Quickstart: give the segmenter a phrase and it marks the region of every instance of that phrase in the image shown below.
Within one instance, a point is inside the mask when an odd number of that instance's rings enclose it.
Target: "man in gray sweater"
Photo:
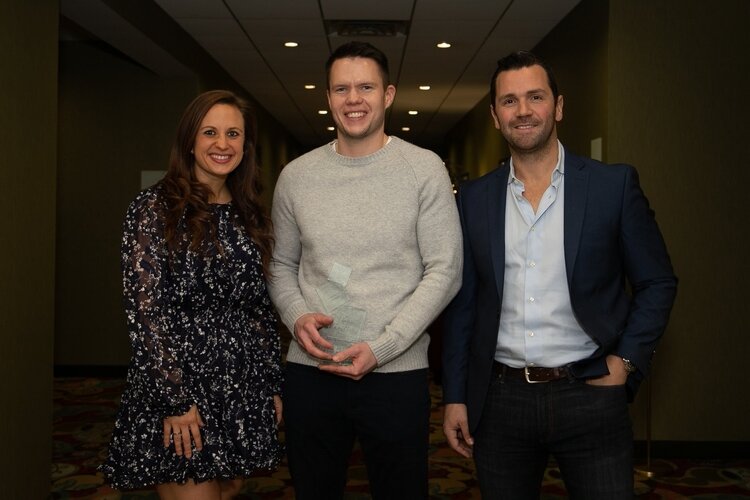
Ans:
[[[276,237],[270,294],[283,320],[294,336],[288,352],[284,400],[287,453],[297,499],[334,499],[343,497],[348,461],[355,439],[361,443],[374,499],[427,498],[427,463],[430,399],[428,390],[427,353],[429,338],[425,330],[460,288],[462,257],[460,226],[449,177],[441,160],[433,153],[384,133],[385,110],[392,104],[396,90],[389,82],[387,58],[371,44],[352,42],[339,47],[327,61],[329,107],[337,127],[337,139],[298,158],[283,169],[276,186],[272,214]]]

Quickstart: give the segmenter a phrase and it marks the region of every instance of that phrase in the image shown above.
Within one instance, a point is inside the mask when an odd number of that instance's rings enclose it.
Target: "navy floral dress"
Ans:
[[[165,207],[160,194],[161,188],[157,186],[141,192],[129,207],[124,224],[122,255],[125,312],[133,354],[106,461],[99,469],[115,489],[128,489],[169,482],[201,481],[246,476],[255,470],[276,467],[281,451],[277,438],[273,394],[280,394],[281,377],[279,336],[276,327],[276,317],[267,292],[258,250],[245,231],[232,204],[211,205],[219,248],[214,243],[205,243],[205,253],[188,251],[169,257],[164,236]],[[194,451],[191,459],[176,455],[173,445],[163,447],[163,418],[183,414],[195,403],[205,425],[201,430],[203,451]]]

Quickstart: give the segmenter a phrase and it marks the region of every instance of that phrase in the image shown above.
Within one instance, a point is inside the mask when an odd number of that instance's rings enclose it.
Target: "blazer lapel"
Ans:
[[[589,175],[582,160],[566,151],[565,162],[564,187],[564,246],[567,280],[571,282],[577,256],[583,223],[587,198],[588,182]]]
[[[487,190],[487,217],[489,241],[498,295],[502,297],[504,281],[505,253],[505,219],[507,183],[509,172],[509,161],[502,163],[499,169],[495,172]]]

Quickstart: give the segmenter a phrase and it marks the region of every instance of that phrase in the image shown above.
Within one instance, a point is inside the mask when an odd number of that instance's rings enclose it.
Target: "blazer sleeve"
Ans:
[[[640,186],[637,171],[629,166],[626,170],[621,217],[621,233],[620,240],[625,270],[631,290],[631,303],[625,326],[616,349],[616,354],[633,362],[638,369],[637,378],[643,378],[648,374],[650,362],[657,343],[665,330],[676,294],[677,283],[663,237],[656,222],[654,214]]]
[[[477,274],[467,233],[466,217],[462,201],[464,191],[460,191],[457,200],[458,204],[459,218],[461,223],[464,254],[462,276],[462,285],[459,291],[444,312],[443,365],[444,374],[442,378],[444,403],[466,403],[466,398],[470,341],[476,317]]]

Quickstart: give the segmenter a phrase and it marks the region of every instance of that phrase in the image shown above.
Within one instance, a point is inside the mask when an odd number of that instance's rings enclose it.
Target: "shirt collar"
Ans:
[[[551,184],[556,187],[558,186],[563,175],[564,175],[565,151],[560,141],[558,139],[558,161],[552,173]],[[510,159],[510,174],[508,178],[508,183],[517,183],[524,184],[515,175],[515,169],[512,157]]]

